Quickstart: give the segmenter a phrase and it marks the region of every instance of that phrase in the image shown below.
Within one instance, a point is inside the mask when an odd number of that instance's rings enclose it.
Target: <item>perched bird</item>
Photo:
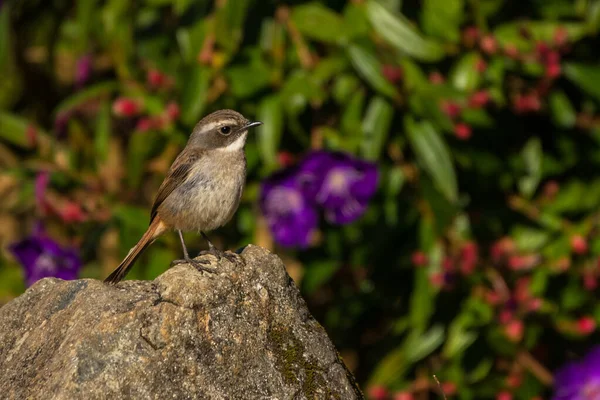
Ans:
[[[238,207],[245,182],[246,172],[246,161],[244,149],[249,129],[262,124],[261,122],[251,122],[234,110],[219,110],[208,115],[197,123],[185,147],[175,160],[160,187],[152,208],[149,228],[120,264],[104,281],[110,283],[116,283],[123,279],[143,250],[162,234],[172,229],[177,231],[182,244],[184,259],[174,261],[171,265],[188,263],[200,270],[215,272],[203,265],[208,261],[191,259],[187,250],[182,233],[186,231],[199,231],[208,243],[209,250],[201,253],[213,254],[219,258],[228,255],[214,247],[204,232],[213,230],[224,225],[231,219]]]

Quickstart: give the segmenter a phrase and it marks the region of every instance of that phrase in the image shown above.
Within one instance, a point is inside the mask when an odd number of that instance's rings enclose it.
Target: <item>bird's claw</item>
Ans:
[[[215,269],[207,267],[203,265],[210,264],[210,261],[204,260],[200,260],[188,258],[184,258],[184,259],[175,260],[171,262],[171,266],[173,266],[183,264],[188,264],[192,266],[197,270],[199,271],[203,271],[211,273],[215,273],[216,271]]]

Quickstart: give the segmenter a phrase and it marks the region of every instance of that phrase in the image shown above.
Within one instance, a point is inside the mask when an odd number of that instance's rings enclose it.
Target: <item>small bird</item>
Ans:
[[[262,122],[252,122],[234,110],[219,110],[208,115],[197,123],[185,147],[174,161],[166,177],[159,188],[151,212],[149,228],[116,269],[104,281],[108,283],[116,283],[122,280],[145,248],[166,231],[173,229],[177,231],[183,248],[183,259],[173,261],[172,265],[189,263],[199,270],[215,272],[204,266],[208,261],[191,259],[187,250],[182,233],[186,231],[199,231],[204,239],[208,242],[209,249],[200,254],[212,254],[219,258],[231,255],[217,249],[206,236],[205,231],[213,230],[224,225],[231,219],[238,207],[245,182],[246,170],[246,161],[244,149],[249,129],[262,124]]]

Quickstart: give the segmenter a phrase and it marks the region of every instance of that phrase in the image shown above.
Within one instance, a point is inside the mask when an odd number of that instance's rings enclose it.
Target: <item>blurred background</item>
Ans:
[[[600,191],[600,0],[331,0],[327,1],[221,0],[53,0],[0,1],[0,306],[43,277],[103,279],[127,253],[148,227],[150,206],[163,177],[199,118],[216,109],[231,108],[265,123],[250,135],[247,146],[248,178],[240,209],[227,226],[209,235],[219,248],[235,249],[251,243],[266,247],[281,256],[317,320],[324,326],[369,399],[447,399],[600,399],[600,353],[592,347],[598,342],[600,253],[599,219]],[[152,280],[182,254],[176,234],[167,234],[147,250],[127,278]],[[185,237],[190,250],[201,251],[206,243],[192,232]]]

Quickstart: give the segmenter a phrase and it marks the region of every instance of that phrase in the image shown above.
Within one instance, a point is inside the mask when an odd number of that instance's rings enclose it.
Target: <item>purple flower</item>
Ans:
[[[573,362],[566,365],[555,373],[555,392],[552,400],[577,400],[600,399],[600,346],[596,346],[581,362]]]
[[[80,58],[79,59],[76,64],[76,71],[75,82],[77,87],[82,87],[89,79],[91,75],[92,69],[93,60],[92,56],[88,54]]]
[[[55,277],[67,280],[76,279],[82,263],[77,253],[74,249],[63,247],[58,243],[39,232],[35,232],[33,235],[19,242],[13,244],[8,248],[11,252],[24,268],[27,286],[30,286],[38,280],[47,277]]]
[[[300,166],[300,178],[305,196],[311,199],[325,210],[325,218],[330,222],[336,224],[346,224],[354,221],[360,217],[366,210],[368,202],[377,190],[378,178],[378,172],[375,164],[358,159],[342,153],[333,153],[322,151],[318,151],[310,154],[303,160]]]
[[[287,169],[270,177],[263,183],[261,192],[260,205],[274,238],[280,245],[288,247],[298,246],[305,247],[309,245],[312,234],[316,228],[318,221],[318,215],[313,205],[309,203],[303,194],[296,169]]]

